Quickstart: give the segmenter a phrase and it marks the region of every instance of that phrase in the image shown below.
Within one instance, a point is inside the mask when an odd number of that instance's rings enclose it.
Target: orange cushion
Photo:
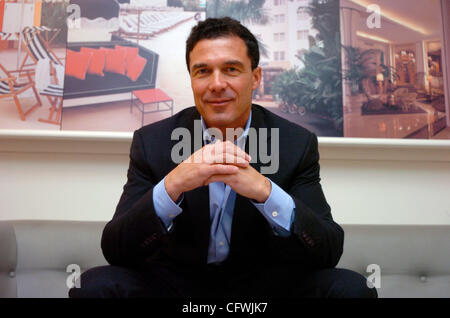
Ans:
[[[121,74],[121,75],[125,75],[126,67],[126,51],[124,50],[106,48],[102,48],[99,50],[102,50],[106,52],[105,64],[104,71]]]
[[[66,52],[66,60],[65,75],[74,77],[79,79],[84,80],[89,66],[92,55],[92,53],[86,53],[78,52],[67,49]]]
[[[125,46],[115,45],[115,49],[122,49],[126,51],[126,67],[127,69],[129,64],[130,65],[138,54],[139,49],[136,47]]]
[[[92,57],[87,72],[88,74],[92,74],[102,76],[104,76],[103,70],[105,66],[105,63],[106,51],[92,48],[81,47],[80,51],[83,53],[92,53]]]
[[[147,62],[147,60],[140,56],[138,54],[128,67],[127,70],[127,74],[126,74],[128,78],[133,81],[136,81],[142,73],[144,69]]]

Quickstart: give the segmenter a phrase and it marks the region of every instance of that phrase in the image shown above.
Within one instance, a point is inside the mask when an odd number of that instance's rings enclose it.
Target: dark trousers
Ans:
[[[296,267],[282,266],[276,266],[256,268],[248,270],[235,270],[231,271],[212,265],[205,270],[188,272],[182,272],[160,265],[154,264],[143,271],[115,266],[104,266],[92,268],[81,275],[80,288],[73,288],[69,290],[69,297],[74,298],[151,297],[176,298],[198,297],[202,298],[233,297],[297,298],[302,297],[339,298],[377,298],[377,292],[375,288],[368,288],[365,277],[351,270],[335,268],[301,272]]]

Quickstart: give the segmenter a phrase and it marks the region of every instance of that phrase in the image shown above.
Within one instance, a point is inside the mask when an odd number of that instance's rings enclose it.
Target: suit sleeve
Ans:
[[[167,230],[156,214],[153,202],[153,189],[156,183],[155,177],[145,160],[145,150],[143,146],[142,137],[138,130],[134,134],[130,151],[130,160],[126,183],[112,220],[107,223],[102,234],[101,244],[102,250],[106,260],[112,265],[129,266],[136,266],[149,256],[157,252],[161,245],[162,238],[167,234]]]
[[[336,266],[343,252],[344,233],[341,227],[333,220],[330,207],[325,198],[320,182],[320,173],[318,143],[316,135],[311,133],[307,147],[302,159],[299,163],[294,177],[287,192],[291,195],[295,204],[294,218],[291,229],[292,235],[287,238],[275,238],[280,244],[281,251],[287,259],[295,259],[309,268],[319,269],[320,268],[331,268]]]

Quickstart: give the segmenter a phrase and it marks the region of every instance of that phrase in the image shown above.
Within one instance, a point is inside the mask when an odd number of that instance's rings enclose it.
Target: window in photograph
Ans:
[[[277,42],[281,42],[285,40],[285,33],[283,32],[281,33],[274,33],[274,41]]]
[[[309,18],[309,13],[308,15],[307,8],[305,7],[299,7],[297,10],[297,20],[301,21],[305,20]]]
[[[309,30],[298,30],[297,33],[297,39],[300,40],[307,40],[309,35]]]
[[[274,18],[274,22],[277,23],[284,23],[285,21],[285,15],[283,14],[278,14],[280,15],[275,15]]]

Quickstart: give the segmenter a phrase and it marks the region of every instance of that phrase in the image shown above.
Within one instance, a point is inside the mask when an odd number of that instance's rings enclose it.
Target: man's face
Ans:
[[[203,39],[198,42],[190,53],[190,76],[196,107],[208,126],[218,128],[223,131],[227,128],[244,127],[248,119],[252,101],[252,91],[259,86],[261,78],[261,70],[258,66],[252,72],[251,61],[247,54],[247,48],[244,41],[235,35],[213,39]]]

